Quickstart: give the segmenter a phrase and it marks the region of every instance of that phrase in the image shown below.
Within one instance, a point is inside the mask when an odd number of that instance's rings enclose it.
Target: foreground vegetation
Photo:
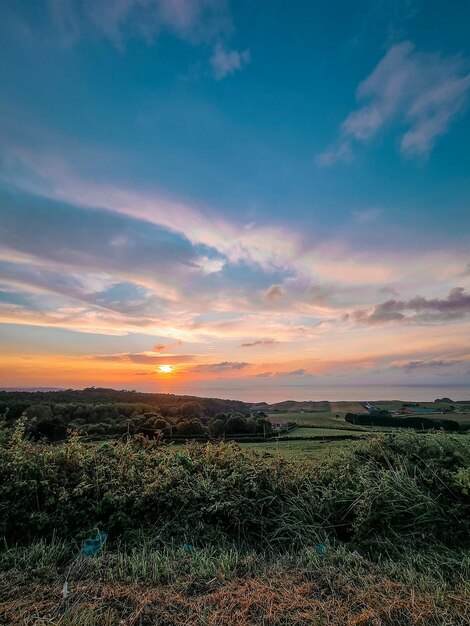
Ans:
[[[0,450],[0,533],[11,543],[57,535],[77,538],[99,524],[114,538],[141,528],[150,528],[163,540],[178,540],[191,543],[232,540],[242,541],[251,546],[267,543],[283,546],[303,545],[321,533],[337,539],[354,542],[356,547],[374,548],[392,533],[400,532],[402,541],[411,540],[415,546],[434,538],[448,537],[449,545],[468,540],[470,527],[470,505],[468,491],[470,476],[470,439],[464,435],[385,435],[361,442],[349,453],[326,462],[306,465],[290,464],[281,458],[274,461],[244,452],[235,444],[192,444],[176,447],[140,438],[88,447],[73,437],[67,444],[55,446],[24,440],[24,426],[20,421],[11,438]]]
[[[470,559],[460,551],[436,546],[425,551],[405,550],[399,558],[382,557],[379,563],[343,545],[326,546],[325,551],[318,551],[318,545],[309,545],[298,551],[249,551],[237,545],[199,547],[188,553],[183,546],[173,544],[161,545],[141,536],[139,543],[122,544],[91,558],[77,557],[73,545],[60,541],[35,543],[27,548],[12,548],[3,553],[0,576],[0,623],[30,626],[124,626],[138,625],[193,626],[325,626],[365,625],[370,626],[465,626],[469,623]],[[68,593],[63,597],[65,580]]]
[[[233,444],[172,446],[140,438],[88,447],[73,436],[67,444],[53,445],[26,440],[24,423],[20,420],[12,434],[8,430],[0,450],[0,532],[4,539],[0,559],[0,623],[108,626],[122,624],[192,624],[196,625],[385,624],[468,624],[470,581],[470,438],[464,435],[399,433],[346,442],[348,446],[321,462],[293,463],[280,456],[268,456]],[[96,556],[86,557],[79,552],[84,540],[96,527],[109,533],[108,542]]]

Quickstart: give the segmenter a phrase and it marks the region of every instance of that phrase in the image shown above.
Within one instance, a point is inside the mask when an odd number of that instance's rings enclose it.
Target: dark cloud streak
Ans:
[[[466,314],[470,314],[470,295],[461,287],[452,288],[447,297],[442,299],[437,298],[427,299],[419,295],[407,301],[392,299],[378,305],[371,312],[367,310],[357,310],[347,315],[343,319],[351,319],[357,322],[372,325],[396,321],[423,323],[446,321],[463,318]]]

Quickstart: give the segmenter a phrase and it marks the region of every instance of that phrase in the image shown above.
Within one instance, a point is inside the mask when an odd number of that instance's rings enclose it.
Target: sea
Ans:
[[[439,398],[446,397],[456,401],[470,401],[470,385],[363,385],[348,385],[287,386],[265,387],[216,387],[188,386],[180,385],[169,388],[154,390],[158,392],[171,393],[244,401],[249,402],[265,402],[269,404],[287,400],[302,401],[319,401],[323,400],[336,401],[364,401],[393,400],[425,402],[431,402]]]

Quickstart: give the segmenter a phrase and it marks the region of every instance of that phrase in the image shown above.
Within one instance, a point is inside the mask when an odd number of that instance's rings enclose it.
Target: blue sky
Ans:
[[[470,185],[468,148],[470,136],[470,4],[462,1],[267,2],[208,0],[54,0],[33,2],[7,1],[1,6],[0,105],[0,334],[4,355],[0,365],[5,384],[76,386],[105,383],[159,390],[162,383],[158,363],[173,364],[172,384],[262,384],[361,381],[467,382],[469,373],[470,260],[468,250]]]

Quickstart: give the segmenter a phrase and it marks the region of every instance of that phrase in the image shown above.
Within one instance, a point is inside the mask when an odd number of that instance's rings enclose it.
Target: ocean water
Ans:
[[[155,390],[159,392],[193,395],[201,397],[211,397],[252,402],[262,402],[273,403],[286,400],[305,401],[311,400],[316,401],[324,400],[335,401],[362,401],[395,400],[425,402],[433,401],[438,398],[448,397],[455,401],[464,400],[470,400],[470,384],[463,386],[441,385],[337,385],[254,387],[210,387],[181,386]]]

